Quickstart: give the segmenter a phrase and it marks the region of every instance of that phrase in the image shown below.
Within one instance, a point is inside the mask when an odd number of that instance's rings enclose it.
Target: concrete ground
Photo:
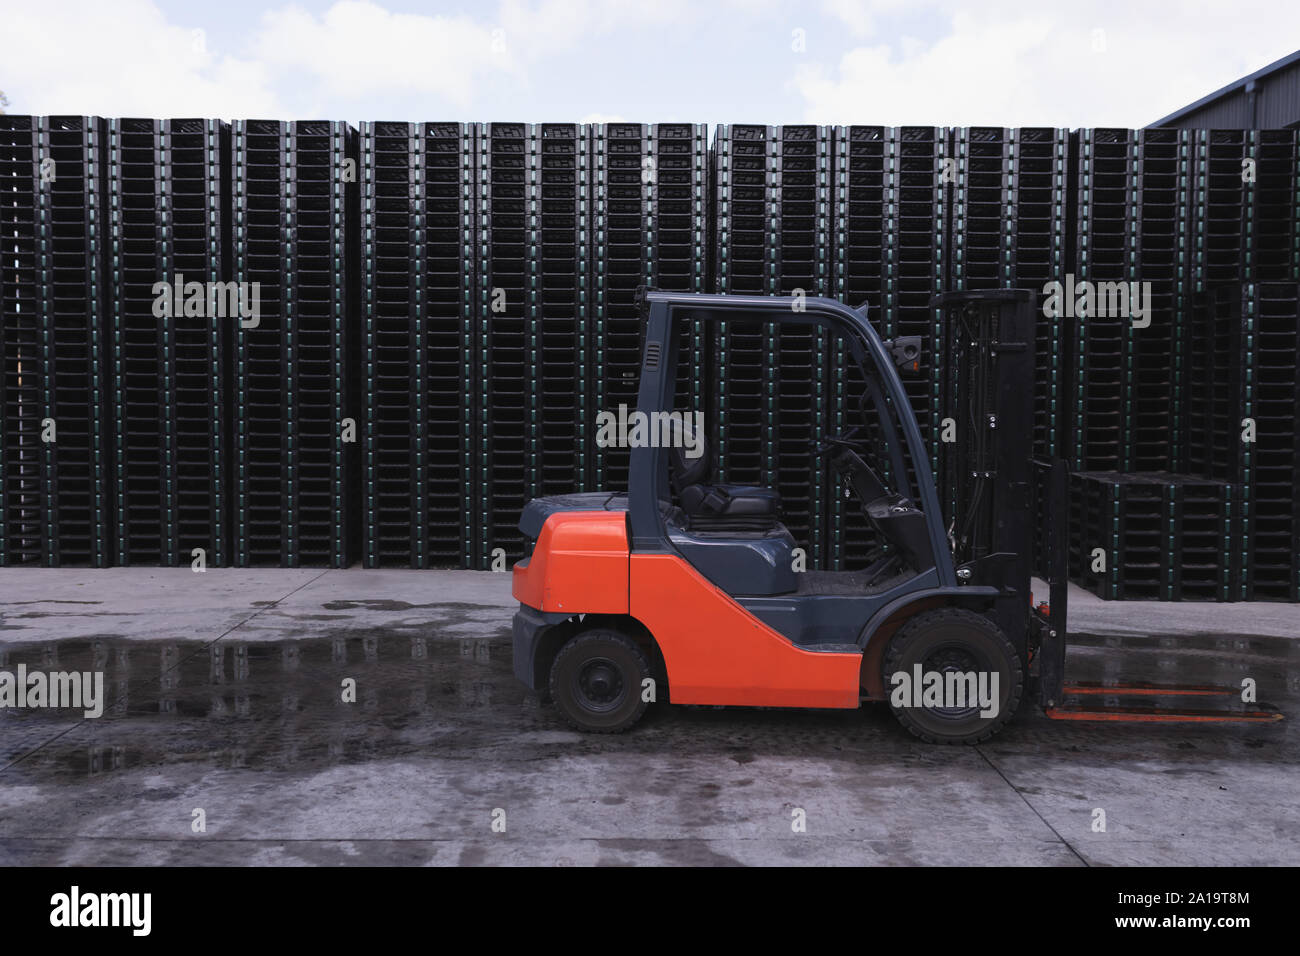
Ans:
[[[994,740],[973,748],[939,748],[912,739],[879,704],[848,713],[656,705],[633,731],[613,738],[574,733],[511,676],[509,575],[477,572],[137,569],[0,571],[0,669],[103,670],[110,704],[99,720],[68,711],[0,709],[0,864],[1016,864],[1031,865],[1300,864],[1300,764],[1295,721],[1300,705],[1300,606],[1115,604],[1072,589],[1070,679],[1240,685],[1243,676],[1256,679],[1261,703],[1287,713],[1288,720],[1266,724],[1137,725],[1052,721],[1030,705]],[[346,677],[357,682],[356,704],[340,700]]]

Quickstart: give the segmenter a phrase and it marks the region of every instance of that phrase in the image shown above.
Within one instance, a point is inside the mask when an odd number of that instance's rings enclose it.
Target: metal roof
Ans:
[[[1300,49],[1244,77],[1239,79],[1152,123],[1150,127],[1181,126],[1240,128],[1265,128],[1291,126],[1300,123]],[[1264,115],[1245,116],[1244,101],[1254,93],[1267,102],[1252,102],[1249,109]],[[1260,82],[1283,72],[1287,73],[1285,89],[1275,89],[1284,84]],[[1197,113],[1206,114],[1202,122],[1188,123],[1187,118]]]

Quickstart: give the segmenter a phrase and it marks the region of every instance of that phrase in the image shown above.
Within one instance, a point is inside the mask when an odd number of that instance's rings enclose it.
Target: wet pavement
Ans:
[[[773,864],[1300,864],[1300,765],[1295,715],[1300,713],[1300,638],[1215,631],[1216,606],[1199,606],[1200,632],[1183,622],[1166,633],[1134,633],[1134,615],[1118,604],[1084,614],[1092,633],[1075,635],[1067,672],[1071,681],[1131,681],[1238,686],[1246,676],[1257,681],[1259,707],[1280,709],[1291,719],[1269,724],[1205,725],[1098,724],[1052,721],[1029,705],[994,740],[975,748],[937,748],[912,739],[879,705],[848,713],[655,705],[637,728],[617,738],[577,734],[513,679],[507,576],[468,572],[285,571],[263,572],[116,569],[109,571],[0,571],[0,670],[103,671],[107,705],[97,720],[72,710],[0,709],[0,864]],[[1259,611],[1277,633],[1297,610],[1274,605]]]

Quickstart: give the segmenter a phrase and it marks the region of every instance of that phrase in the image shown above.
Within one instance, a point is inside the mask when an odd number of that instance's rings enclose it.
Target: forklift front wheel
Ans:
[[[594,629],[577,634],[562,647],[551,668],[549,683],[551,696],[562,715],[579,730],[596,733],[619,733],[628,729],[640,720],[648,706],[647,683],[651,678],[651,668],[646,656],[634,640],[619,632],[607,629]]]
[[[1003,632],[988,618],[969,610],[949,607],[922,613],[908,621],[891,639],[884,657],[884,681],[894,715],[911,733],[931,743],[972,744],[988,739],[1010,720],[1018,706],[1023,690],[1023,670],[1018,653]]]

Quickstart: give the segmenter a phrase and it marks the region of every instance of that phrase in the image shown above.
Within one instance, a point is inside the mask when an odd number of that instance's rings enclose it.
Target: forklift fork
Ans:
[[[1202,685],[1166,685],[1142,682],[1132,683],[1064,682],[1067,641],[1069,514],[1067,466],[1062,459],[1052,462],[1047,489],[1046,532],[1049,597],[1048,606],[1034,609],[1040,633],[1039,666],[1041,704],[1049,719],[1093,722],[1248,723],[1271,722],[1283,719],[1282,713],[1267,711],[1236,711],[1225,709],[1196,709],[1180,706],[1137,706],[1131,703],[1091,703],[1099,698],[1114,699],[1173,700],[1181,706],[1182,699],[1223,698],[1237,700],[1241,690],[1230,686]]]

